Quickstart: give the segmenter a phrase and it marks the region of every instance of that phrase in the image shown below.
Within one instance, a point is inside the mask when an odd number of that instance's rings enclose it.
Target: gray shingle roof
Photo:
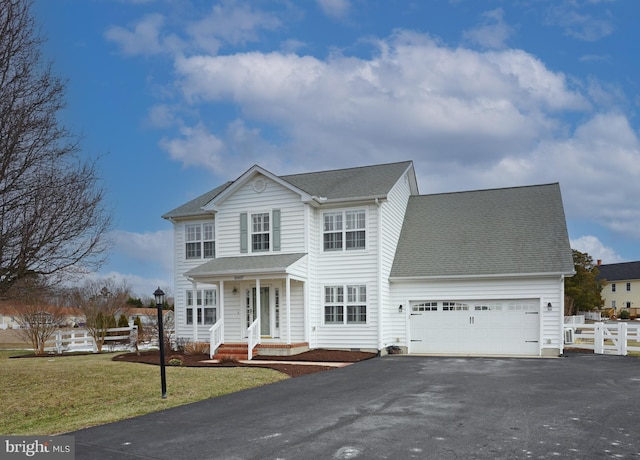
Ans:
[[[282,176],[278,177],[312,196],[324,197],[329,200],[385,197],[404,172],[412,165],[411,161],[395,163],[307,173]],[[203,216],[209,214],[200,209],[235,182],[228,182],[162,215],[166,219]]]
[[[172,210],[162,215],[162,218],[169,219],[183,217],[192,217],[206,215],[210,215],[210,213],[205,213],[201,208],[232,184],[232,182],[226,182],[226,183]]]
[[[629,262],[601,265],[597,267],[599,271],[598,279],[609,281],[632,280],[636,280],[640,279],[640,261],[635,261],[633,262]]]
[[[410,198],[391,274],[392,278],[549,273],[573,273],[573,264],[559,184],[544,185],[430,195],[414,196]]]
[[[377,197],[385,197],[404,172],[412,165],[411,161],[402,162],[336,170],[281,176],[280,178],[313,196],[324,197],[329,200]]]
[[[299,260],[307,254],[304,253],[295,253],[291,254],[285,254],[230,257],[213,259],[185,273],[186,276],[194,277],[203,276],[226,276],[238,274],[259,273],[284,273],[288,267]]]

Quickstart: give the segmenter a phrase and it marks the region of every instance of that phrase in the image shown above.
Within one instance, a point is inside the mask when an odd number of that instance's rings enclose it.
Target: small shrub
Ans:
[[[184,346],[183,350],[185,354],[190,355],[205,354],[209,354],[209,344],[206,342],[190,342]]]
[[[630,317],[630,312],[627,310],[622,310],[621,312],[620,310],[619,318],[622,319],[629,319]]]
[[[183,366],[184,362],[182,358],[178,356],[173,356],[171,357],[170,357],[168,362],[167,364],[171,366]]]
[[[238,362],[237,358],[236,357],[227,355],[228,356],[222,356],[220,360],[220,363],[231,364],[237,364]]]
[[[629,318],[631,320],[635,320],[637,319],[637,315],[633,314],[631,314]]]
[[[177,337],[175,340],[175,350],[180,352],[184,352],[187,347],[191,343],[191,339],[183,337]]]

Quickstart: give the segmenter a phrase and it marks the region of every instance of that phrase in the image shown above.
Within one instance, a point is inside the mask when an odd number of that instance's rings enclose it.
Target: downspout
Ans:
[[[224,344],[224,325],[225,327],[224,320],[224,308],[225,304],[224,299],[224,280],[221,279],[219,283],[219,287],[220,293],[219,291],[218,299],[220,310],[220,314],[219,318],[216,318],[216,322],[220,320],[222,320],[222,332],[221,330],[222,341]]]
[[[305,206],[305,233],[306,233],[304,246],[305,252],[307,255],[306,268],[307,276],[303,288],[303,300],[304,316],[303,320],[304,328],[303,335],[304,333],[304,340],[310,347],[314,347],[311,341],[311,323],[309,302],[311,273],[311,263],[310,259],[311,257],[309,247],[311,235],[310,222],[310,214],[311,208],[307,203]]]
[[[559,334],[560,332],[559,347],[559,355],[562,356],[564,352],[564,314],[565,308],[564,301],[565,297],[564,282],[565,276],[561,274],[560,279],[560,299],[559,303],[560,307],[560,315],[563,321],[559,321],[560,325],[560,329]]]
[[[378,321],[377,330],[377,337],[378,345],[377,347],[379,354],[383,347],[383,309],[382,286],[382,211],[382,207],[377,197],[375,203],[377,207],[377,247],[377,288],[378,306],[377,310],[378,314],[377,317]]]
[[[286,293],[286,298],[287,332],[287,344],[289,345],[292,343],[291,338],[291,305],[290,298],[291,288],[290,290],[291,279],[289,274],[287,274],[286,279],[286,287],[285,285]]]

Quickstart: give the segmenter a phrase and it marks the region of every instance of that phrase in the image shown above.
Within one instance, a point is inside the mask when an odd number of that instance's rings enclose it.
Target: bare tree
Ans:
[[[30,343],[36,355],[41,355],[45,353],[45,344],[64,323],[65,318],[64,309],[59,306],[47,304],[45,300],[48,289],[43,279],[30,279],[13,286],[16,299],[13,305],[12,314],[20,327],[18,333],[26,342]]]
[[[64,312],[62,307],[47,305],[45,304],[19,301],[15,304],[14,311],[14,318],[21,328],[16,331],[27,343],[30,343],[36,355],[41,355],[45,353],[45,344],[59,329],[64,324],[65,318]]]
[[[86,321],[86,328],[88,332],[93,338],[99,353],[102,352],[103,347],[109,326],[108,321],[118,313],[126,309],[126,303],[130,296],[130,289],[125,282],[118,284],[112,279],[88,281],[80,288],[75,291],[74,302],[80,310],[84,313]]]
[[[106,246],[104,236],[110,225],[111,216],[104,205],[104,191],[100,188],[95,160],[81,160],[78,138],[58,122],[57,115],[65,106],[66,83],[53,74],[51,64],[42,62],[40,50],[43,40],[36,32],[34,20],[31,15],[31,0],[0,0],[0,297],[7,296],[10,288],[19,280],[36,276],[65,276],[74,271],[95,269],[103,263]]]

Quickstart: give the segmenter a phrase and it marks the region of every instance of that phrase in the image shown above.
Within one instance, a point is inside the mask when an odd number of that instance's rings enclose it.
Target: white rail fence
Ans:
[[[63,352],[74,351],[91,350],[96,354],[98,350],[94,338],[85,330],[61,330],[57,331],[51,339],[47,342],[48,346],[44,349],[54,351],[58,354],[62,354]],[[115,347],[129,349],[135,349],[137,345],[137,326],[113,328],[107,329],[107,335],[105,338],[104,347],[111,348]]]
[[[564,340],[565,348],[573,348],[593,350],[597,354],[609,354],[626,356],[630,350],[640,352],[640,324],[623,322],[611,323],[596,322],[592,324],[582,324],[576,325],[565,324],[564,333]]]

